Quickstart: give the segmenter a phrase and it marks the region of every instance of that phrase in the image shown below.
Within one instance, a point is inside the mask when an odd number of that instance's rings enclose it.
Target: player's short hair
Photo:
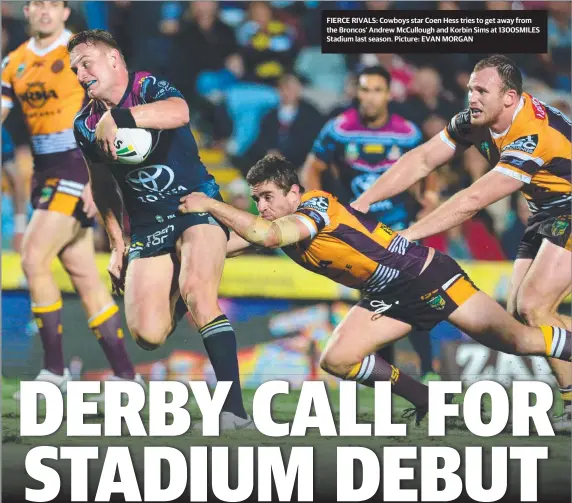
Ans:
[[[379,76],[385,79],[388,89],[391,84],[391,75],[389,71],[384,67],[380,65],[376,65],[372,66],[365,67],[358,73],[357,78],[358,84],[359,86],[359,79],[363,76],[368,76],[372,75],[375,76]]]
[[[65,7],[63,8],[68,7],[68,1],[63,1],[64,6]],[[33,0],[28,0],[27,2],[28,6],[31,2],[32,3]]]
[[[251,187],[266,182],[274,182],[285,194],[289,192],[293,185],[298,185],[302,194],[304,189],[300,182],[295,166],[282,156],[271,154],[264,157],[258,161],[255,165],[251,167],[246,176],[246,181]]]
[[[123,59],[123,54],[117,42],[108,31],[100,29],[93,29],[91,30],[85,30],[71,36],[68,42],[67,47],[68,52],[70,52],[77,46],[83,43],[90,45],[102,44],[118,51]]]
[[[512,89],[516,91],[519,96],[523,93],[523,81],[521,72],[516,63],[505,55],[496,54],[478,61],[473,70],[475,72],[487,68],[496,68],[497,71],[501,79],[502,85],[501,91],[505,92]]]

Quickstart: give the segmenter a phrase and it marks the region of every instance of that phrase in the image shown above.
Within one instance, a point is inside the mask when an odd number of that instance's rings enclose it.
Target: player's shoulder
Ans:
[[[7,54],[2,60],[2,72],[7,71],[8,67],[12,68],[21,67],[25,59],[26,55],[27,48],[30,41],[29,39],[21,44],[15,49]],[[18,71],[23,71],[23,68],[18,68],[17,72]]]
[[[92,98],[75,116],[73,122],[73,129],[75,134],[86,137],[88,136],[90,132],[94,132],[96,125],[97,117],[93,116],[94,107],[96,106],[96,102]]]
[[[454,127],[457,126],[471,126],[471,117],[470,108],[467,107],[461,110],[454,115],[450,120],[450,125]]]
[[[352,107],[345,110],[331,120],[334,124],[342,130],[349,130],[355,128],[359,123],[359,114],[357,108]]]
[[[463,137],[469,137],[474,130],[474,129],[479,127],[472,124],[471,119],[471,113],[469,107],[463,109],[454,115],[450,120],[447,126],[447,130],[451,133],[455,133]]]
[[[547,142],[549,141],[547,112],[545,104],[527,93],[523,93],[519,107],[520,109],[517,114],[513,124],[507,133],[501,153],[507,151],[518,151],[527,154],[533,154],[541,142],[546,146]]]
[[[326,212],[332,208],[337,202],[337,198],[330,193],[322,190],[311,190],[306,192],[302,195],[298,209],[302,209],[307,208],[314,209],[319,211]]]
[[[396,113],[392,113],[390,117],[389,125],[391,129],[397,133],[409,136],[416,136],[421,134],[420,128],[411,121]]]

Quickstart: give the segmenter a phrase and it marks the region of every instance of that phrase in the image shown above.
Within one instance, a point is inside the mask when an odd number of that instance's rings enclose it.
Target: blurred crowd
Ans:
[[[454,2],[376,1],[358,2],[277,1],[263,2],[84,1],[70,3],[73,13],[68,24],[72,31],[88,28],[109,29],[122,47],[130,67],[148,70],[175,82],[190,103],[192,128],[196,135],[205,163],[215,176],[231,169],[233,176],[224,176],[223,192],[228,202],[255,213],[243,175],[257,159],[269,152],[279,152],[300,168],[325,122],[354,104],[356,93],[356,73],[361,67],[382,64],[392,76],[390,110],[415,123],[427,139],[439,132],[453,115],[466,106],[466,87],[472,67],[484,54],[365,54],[357,55],[321,54],[321,10],[329,9],[519,10],[545,8],[549,10],[548,37],[549,51],[545,54],[510,54],[524,72],[524,90],[571,116],[571,18],[569,2]],[[461,260],[513,260],[528,217],[528,209],[521,195],[515,194],[477,215],[474,219],[447,233],[430,238],[425,242]],[[461,158],[439,169],[426,181],[442,201],[471,183],[488,169],[486,162],[474,148]],[[13,50],[28,37],[21,13],[21,2],[2,2],[2,54]],[[13,112],[6,126],[13,138],[22,160],[27,145],[26,132],[17,116]],[[9,247],[10,223],[9,198],[3,198],[3,245]],[[99,249],[105,251],[107,245],[104,233],[100,232]]]

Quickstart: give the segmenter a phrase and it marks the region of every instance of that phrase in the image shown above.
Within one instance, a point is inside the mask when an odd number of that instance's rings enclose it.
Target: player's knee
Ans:
[[[150,327],[149,328],[141,327],[139,328],[130,330],[133,337],[137,344],[146,351],[152,351],[160,347],[165,341],[171,330],[171,326],[167,330]]]
[[[135,340],[138,345],[138,346],[147,351],[153,351],[157,349],[162,345],[149,342],[141,337],[137,335],[136,334],[135,339]]]
[[[519,300],[517,306],[517,312],[520,319],[529,326],[537,326],[543,322],[543,319],[550,315],[550,309],[539,303],[539,299],[531,296],[522,296]]]
[[[341,352],[336,350],[336,348],[331,348],[333,349],[324,351],[320,358],[320,366],[322,370],[338,377],[344,378],[349,374],[355,363],[349,358]]]
[[[44,273],[50,273],[50,264],[46,261],[43,253],[38,252],[38,250],[31,246],[25,246],[22,251],[21,258],[21,264],[24,274],[28,277],[32,277]]]

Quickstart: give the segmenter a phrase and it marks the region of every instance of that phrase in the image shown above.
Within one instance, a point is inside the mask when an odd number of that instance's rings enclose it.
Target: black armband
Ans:
[[[111,109],[111,114],[118,128],[137,128],[137,126],[130,109],[114,108],[116,109]]]

